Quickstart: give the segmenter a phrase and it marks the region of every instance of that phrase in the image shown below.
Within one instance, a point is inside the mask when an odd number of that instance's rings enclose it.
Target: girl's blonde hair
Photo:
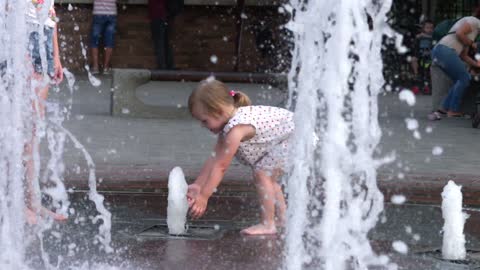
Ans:
[[[223,83],[214,79],[207,79],[200,82],[198,86],[192,92],[188,100],[188,105],[190,113],[192,113],[194,106],[201,105],[209,115],[218,116],[222,114],[222,109],[226,106],[232,105],[237,108],[244,106],[251,106],[251,99],[245,94],[243,92],[231,90]]]

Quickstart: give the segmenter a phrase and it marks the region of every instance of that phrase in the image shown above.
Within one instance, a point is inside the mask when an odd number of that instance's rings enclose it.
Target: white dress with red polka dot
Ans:
[[[294,130],[293,113],[285,109],[268,106],[247,106],[238,108],[235,114],[224,127],[223,132],[224,137],[234,126],[241,124],[252,125],[255,129],[255,136],[248,140],[241,143],[235,157],[242,163],[253,168],[255,170],[259,170],[271,173],[275,169],[285,169],[286,161],[288,154],[290,142],[290,138]]]

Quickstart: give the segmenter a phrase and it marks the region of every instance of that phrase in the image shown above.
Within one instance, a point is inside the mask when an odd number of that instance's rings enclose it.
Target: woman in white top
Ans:
[[[450,88],[447,96],[444,100],[441,109],[447,112],[448,117],[456,117],[464,115],[460,111],[461,100],[465,91],[470,84],[471,76],[465,63],[474,68],[480,68],[480,63],[469,56],[469,51],[472,50],[476,51],[477,47],[475,42],[480,30],[480,9],[477,8],[474,16],[465,17],[459,20],[453,25],[448,34],[444,36],[432,50],[432,59],[434,64],[438,66],[451,78],[454,83]]]

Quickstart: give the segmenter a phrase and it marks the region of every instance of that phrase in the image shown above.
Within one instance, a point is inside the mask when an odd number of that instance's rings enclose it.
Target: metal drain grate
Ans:
[[[480,250],[467,250],[467,255],[465,260],[452,260],[444,259],[442,256],[441,250],[439,249],[434,249],[432,250],[417,252],[417,254],[418,254],[435,258],[435,259],[454,264],[463,265],[471,267],[474,269],[479,269],[480,267]]]
[[[177,235],[173,235],[169,234],[167,224],[157,224],[147,228],[136,234],[138,236],[144,238],[169,239],[197,240],[211,240],[220,239],[224,233],[224,229],[218,225],[207,225],[203,224],[201,225],[191,224],[187,224],[187,230],[185,234]]]

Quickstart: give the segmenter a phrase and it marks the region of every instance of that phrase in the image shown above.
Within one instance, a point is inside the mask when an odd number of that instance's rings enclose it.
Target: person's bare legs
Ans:
[[[107,48],[109,47],[105,48],[104,63],[103,68],[104,70],[109,69],[111,68],[110,63],[113,51],[113,48]]]
[[[26,216],[26,220],[28,224],[37,224],[37,210],[35,206],[41,203],[40,202],[38,191],[38,187],[36,187],[34,182],[35,176],[35,166],[33,154],[36,144],[36,140],[34,136],[34,131],[32,137],[29,142],[25,144],[24,149],[24,160],[26,184],[25,189],[25,193],[26,199],[25,201],[26,205],[25,212]]]
[[[91,48],[91,53],[92,61],[91,72],[94,71],[98,72],[99,68],[99,64],[98,57],[99,53],[98,48]]]
[[[42,206],[40,197],[38,190],[38,183],[33,182],[37,179],[36,174],[35,160],[33,155],[38,149],[38,142],[36,138],[36,127],[35,120],[33,124],[31,138],[26,144],[24,148],[24,155],[26,174],[25,173],[26,181],[26,208],[25,212],[27,221],[30,224],[37,224],[37,216],[50,217],[56,220],[67,220],[65,216],[58,214]],[[32,82],[40,85],[34,89],[36,96],[32,103],[33,117],[36,118],[44,119],[45,115],[45,104],[48,94],[49,86],[42,83],[43,79],[41,74],[35,74],[33,77]]]
[[[278,169],[274,171],[272,178],[272,182],[274,186],[275,190],[275,207],[276,205],[275,214],[275,218],[277,226],[281,226],[282,228],[285,224],[286,214],[286,209],[287,207],[283,191],[281,186],[278,182],[279,178],[283,175],[283,171]]]
[[[254,174],[257,195],[260,201],[261,211],[261,223],[247,228],[241,231],[242,233],[251,235],[270,234],[276,234],[277,230],[275,224],[275,206],[276,190],[272,180],[272,177],[266,173],[262,171],[256,171]]]
[[[277,226],[283,227],[285,225],[286,215],[286,209],[287,207],[282,189],[279,183],[274,182],[273,184],[275,189],[275,206],[276,204],[275,218]]]

